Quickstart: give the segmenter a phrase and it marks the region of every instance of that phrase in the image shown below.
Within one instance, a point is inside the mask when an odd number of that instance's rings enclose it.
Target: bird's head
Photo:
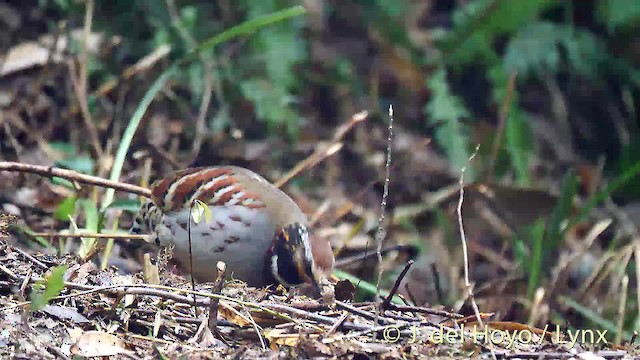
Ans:
[[[139,235],[144,234],[148,234],[147,242],[154,242],[159,245],[159,240],[154,231],[157,223],[160,221],[161,213],[159,210],[151,200],[147,199],[142,204],[141,208],[135,216],[131,227],[129,233]]]
[[[283,285],[287,287],[298,285],[306,283],[312,285],[315,289],[319,289],[319,282],[323,274],[321,270],[317,268],[310,240],[309,231],[307,226],[299,223],[285,226],[276,231],[272,248],[270,266],[271,273],[275,279]]]

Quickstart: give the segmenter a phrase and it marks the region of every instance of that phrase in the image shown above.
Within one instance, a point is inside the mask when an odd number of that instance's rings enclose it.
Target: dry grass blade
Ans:
[[[354,126],[363,121],[368,117],[368,112],[363,111],[353,115],[349,122],[336,129],[331,144],[327,146],[318,146],[312,155],[300,162],[284,176],[274,183],[275,186],[282,187],[301,172],[310,168],[316,165],[327,157],[332,155],[341,149],[342,145],[341,141],[344,137]]]

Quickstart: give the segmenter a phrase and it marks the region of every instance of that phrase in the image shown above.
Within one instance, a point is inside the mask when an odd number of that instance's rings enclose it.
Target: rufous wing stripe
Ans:
[[[161,209],[166,210],[168,205],[164,203],[168,192],[171,186],[185,176],[201,171],[204,168],[200,167],[196,168],[190,168],[178,171],[169,177],[155,181],[151,186],[151,198],[154,203]]]
[[[187,201],[197,192],[199,188],[203,186],[213,179],[225,175],[232,174],[231,170],[224,168],[213,168],[211,169],[205,169],[197,173],[190,174],[184,177],[173,186],[173,195],[171,198],[171,204],[167,204],[170,209],[174,211],[178,210],[186,206],[190,206],[190,204],[185,204],[185,201]]]
[[[231,188],[232,189],[228,191],[221,195],[218,200],[214,203],[211,205],[222,206],[231,205],[227,203],[234,197],[234,195],[240,192],[242,192],[242,190],[239,185],[236,184],[236,185]]]
[[[231,192],[237,183],[237,179],[233,176],[229,176],[211,184],[207,184],[205,188],[201,191],[197,198],[201,201],[213,206],[220,205],[219,201],[219,197],[223,195],[223,192]]]
[[[250,192],[245,191],[243,196],[239,198],[239,200],[242,205],[253,209],[264,208],[266,205],[259,200],[259,196],[256,193]]]

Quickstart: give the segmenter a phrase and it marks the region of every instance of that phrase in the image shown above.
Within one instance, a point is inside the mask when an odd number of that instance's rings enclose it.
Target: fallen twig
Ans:
[[[70,234],[64,233],[32,233],[27,235],[35,237],[56,238],[86,238],[109,239],[128,239],[143,240],[147,240],[148,235],[133,234],[117,234],[95,233],[74,233]]]
[[[405,265],[405,266],[399,275],[394,284],[388,295],[384,300],[382,303],[382,309],[387,309],[391,303],[391,301],[393,297],[396,293],[402,281],[410,268],[413,264],[414,262],[413,260],[409,260]]]
[[[52,167],[19,163],[15,162],[0,162],[0,171],[10,171],[36,174],[50,178],[54,177],[58,177],[73,181],[90,185],[99,186],[121,191],[135,194],[146,197],[151,197],[151,190],[135,185],[112,181],[98,177],[83,174],[70,170]]]

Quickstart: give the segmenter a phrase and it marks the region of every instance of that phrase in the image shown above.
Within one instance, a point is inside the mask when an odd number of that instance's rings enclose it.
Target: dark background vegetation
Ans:
[[[478,154],[465,174],[466,189],[463,216],[469,246],[470,272],[480,310],[494,313],[496,319],[584,328],[603,328],[628,340],[640,322],[637,268],[640,183],[636,175],[640,167],[638,108],[640,77],[640,2],[634,0],[580,1],[529,0],[427,1],[351,0],[95,1],[90,30],[100,41],[88,50],[82,36],[87,17],[85,2],[69,0],[0,1],[0,85],[0,159],[64,167],[108,178],[126,126],[150,86],[172,62],[181,59],[209,38],[244,21],[302,3],[308,12],[206,50],[179,70],[156,95],[133,139],[120,181],[144,184],[175,169],[198,165],[233,164],[248,167],[274,181],[330,139],[336,128],[358,111],[367,110],[371,116],[348,135],[340,152],[294,179],[285,188],[309,215],[324,207],[314,232],[329,238],[341,256],[373,249],[383,183],[389,105],[394,105],[394,133],[386,245],[415,244],[418,253],[392,252],[385,261],[387,288],[410,255],[417,260],[400,291],[420,304],[441,305],[470,313],[463,282],[463,264],[456,213],[459,173],[480,143]],[[96,220],[104,205],[101,191],[83,188],[78,194],[67,184],[11,174],[1,174],[0,197],[5,210],[21,216],[15,234],[33,250],[66,253],[78,245],[31,241],[24,235],[31,230],[91,229],[127,229],[137,200],[118,193],[117,202],[100,222]],[[133,244],[111,244],[102,261],[126,271],[138,271],[139,251]],[[31,65],[36,50],[11,59],[8,50],[34,41],[50,55]],[[346,272],[375,284],[375,262],[344,266]],[[171,51],[148,66],[127,73],[127,68],[168,45]],[[73,39],[60,52],[51,51],[53,39]],[[17,62],[18,70],[6,71],[10,59]],[[72,82],[87,74],[85,87]],[[359,298],[372,295],[363,289]]]

